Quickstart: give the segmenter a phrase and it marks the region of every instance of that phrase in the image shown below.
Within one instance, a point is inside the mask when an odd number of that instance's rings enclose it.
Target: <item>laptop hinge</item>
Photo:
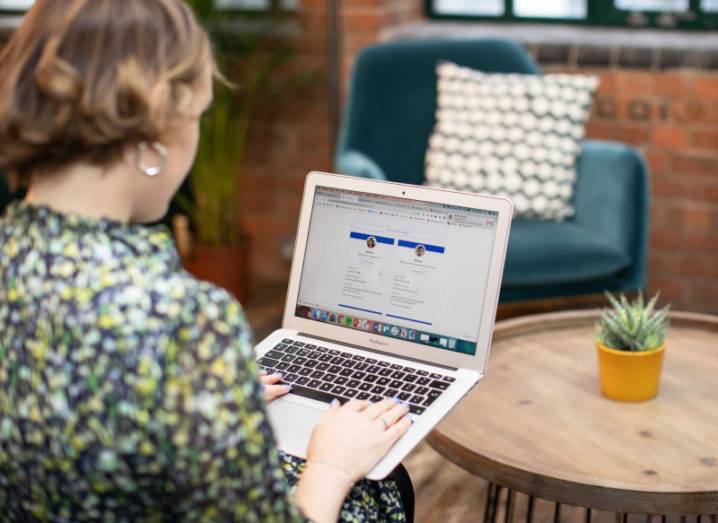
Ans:
[[[349,347],[373,353],[391,357],[395,357],[427,365],[429,365],[454,371],[458,370],[458,368],[432,362],[428,362],[407,356],[394,354],[359,345],[347,343],[310,334],[302,332],[296,334],[306,337],[319,340],[326,342]]]

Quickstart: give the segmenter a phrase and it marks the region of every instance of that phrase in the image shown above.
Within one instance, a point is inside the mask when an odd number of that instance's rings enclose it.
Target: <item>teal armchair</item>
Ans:
[[[502,302],[593,293],[603,291],[629,291],[641,289],[645,285],[649,212],[649,197],[645,164],[636,150],[620,143],[586,140],[583,145],[577,164],[577,179],[574,196],[575,216],[562,222],[522,219],[513,220],[501,293]],[[510,41],[494,39],[476,40],[426,40],[384,43],[365,48],[357,58],[336,151],[335,169],[342,174],[414,184],[423,184],[425,151],[435,123],[436,95],[436,64],[443,59],[486,72],[541,74],[540,69],[522,47]]]

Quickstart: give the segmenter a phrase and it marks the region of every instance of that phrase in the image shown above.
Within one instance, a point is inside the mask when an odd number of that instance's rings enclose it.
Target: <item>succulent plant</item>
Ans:
[[[635,300],[629,301],[622,293],[618,299],[606,292],[607,299],[612,307],[603,310],[596,325],[596,339],[606,347],[618,350],[631,351],[650,351],[658,348],[664,343],[668,321],[668,315],[669,305],[657,311],[655,307],[659,294],[657,294],[646,303],[641,292]]]

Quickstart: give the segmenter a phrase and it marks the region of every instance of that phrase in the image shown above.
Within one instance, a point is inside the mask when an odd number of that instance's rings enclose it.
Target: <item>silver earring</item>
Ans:
[[[156,176],[162,172],[165,169],[167,160],[168,152],[167,148],[159,142],[147,143],[149,142],[142,142],[138,144],[136,159],[136,166],[138,170],[147,176],[152,177]],[[144,165],[143,155],[150,149],[154,151],[160,158],[159,165],[151,166]]]

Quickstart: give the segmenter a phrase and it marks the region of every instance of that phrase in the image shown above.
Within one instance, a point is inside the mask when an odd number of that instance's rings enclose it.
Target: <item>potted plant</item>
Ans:
[[[622,293],[618,299],[607,293],[606,294],[611,307],[603,310],[596,324],[596,344],[598,352],[601,388],[603,395],[611,399],[630,402],[645,401],[653,398],[657,395],[664,353],[669,306],[659,310],[655,308],[659,295],[657,294],[646,303],[641,293],[631,302]]]
[[[276,8],[246,18],[205,0],[188,0],[210,35],[219,69],[229,80],[216,82],[213,105],[201,122],[201,137],[196,160],[188,180],[189,190],[179,191],[174,203],[189,219],[179,217],[173,224],[185,265],[196,277],[218,284],[233,293],[240,300],[246,299],[248,291],[249,237],[243,234],[239,223],[238,193],[242,167],[253,110],[259,95],[272,95],[275,90],[268,87],[270,74],[288,60],[293,51],[277,42],[277,33],[282,30],[279,22],[284,15]]]

